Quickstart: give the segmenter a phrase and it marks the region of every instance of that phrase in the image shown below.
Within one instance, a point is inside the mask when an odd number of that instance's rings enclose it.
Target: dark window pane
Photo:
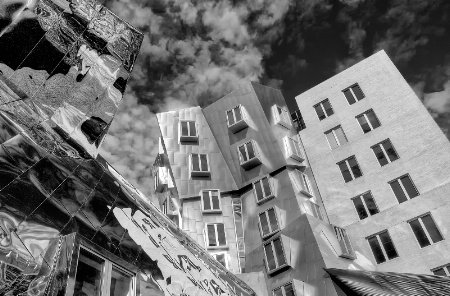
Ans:
[[[355,103],[356,102],[354,96],[353,98],[353,94],[350,91],[350,89],[347,89],[343,91],[345,96],[347,100],[350,105]]]
[[[355,158],[353,157],[352,157],[348,159],[348,162],[355,178],[362,176],[362,173],[360,169],[358,164],[357,163]]]
[[[363,130],[364,133],[370,132],[371,130],[371,129],[365,117],[365,116],[362,115],[362,116],[357,117],[357,119],[360,125]]]
[[[339,127],[334,130],[334,131],[338,140],[340,146],[346,143],[347,143],[347,139],[343,131],[342,127]]]
[[[273,208],[268,210],[268,215],[270,223],[271,232],[279,230],[278,229],[278,224],[277,222],[275,210]]]
[[[423,247],[430,245],[431,243],[427,237],[425,233],[425,232],[420,224],[420,223],[417,219],[410,222],[409,222],[414,233],[418,241],[420,246]]]
[[[422,221],[430,237],[434,244],[435,243],[443,240],[443,238],[433,220],[430,214],[422,217]]]
[[[330,100],[326,100],[323,102],[323,106],[328,117],[329,116],[330,116],[334,114],[334,112],[329,101]]]
[[[317,104],[319,105],[314,106],[316,112],[319,119],[320,120],[322,120],[326,118],[326,117],[323,111],[321,104]]]
[[[379,211],[371,194],[369,192],[365,194],[364,193],[363,198],[367,208],[368,209],[370,214],[373,215],[379,212]]]
[[[132,288],[132,277],[113,266],[112,268],[111,279],[110,292],[110,296],[125,296],[129,295]]]
[[[408,195],[410,199],[419,195],[412,182],[409,176],[405,176],[400,178],[402,184],[406,190],[406,191]]]
[[[346,229],[342,229],[343,237],[344,243],[345,241],[345,246],[347,250],[346,250],[348,254],[353,254],[353,251],[351,246],[350,239],[348,235],[345,230]]]
[[[272,194],[271,191],[269,183],[269,179],[266,177],[261,180],[261,181],[263,185],[264,195],[266,197],[271,195]]]
[[[278,239],[273,240],[274,248],[278,264],[278,267],[283,265],[286,264],[286,263],[283,251],[281,239],[280,238],[276,238]]]
[[[447,276],[445,272],[444,268],[440,268],[433,271],[434,276],[435,275],[442,276]]]
[[[201,170],[204,171],[208,171],[208,167],[207,156],[206,154],[200,154],[201,166]]]
[[[234,124],[235,123],[233,115],[233,111],[231,110],[226,112],[228,113],[227,114],[228,122],[230,126]]]
[[[217,224],[217,228],[218,238],[219,246],[225,246],[226,244],[226,240],[225,233],[224,224]]]
[[[241,112],[240,108],[238,107],[234,109],[235,114],[236,122],[240,121],[242,119]]]
[[[267,219],[267,218],[265,213],[261,213],[259,216],[261,225],[262,234],[265,235],[269,233],[270,233],[269,225]]]
[[[398,156],[393,147],[390,141],[387,141],[383,143],[382,144],[391,162],[397,160],[398,158]]]
[[[351,175],[347,165],[346,162],[342,162],[338,164],[345,181],[346,182],[348,182],[354,179],[353,178]]]
[[[389,163],[387,159],[384,154],[384,153],[381,148],[380,145],[379,145],[372,147],[372,148],[381,166],[383,166]]]
[[[203,194],[204,210],[210,210],[211,208],[211,204],[210,200],[209,193],[208,191],[204,191]]]
[[[264,198],[263,192],[262,190],[261,183],[262,182],[259,181],[255,182],[255,187],[254,185],[255,189],[256,195],[258,201]]]
[[[218,191],[214,191],[216,190],[212,191],[211,190],[212,207],[214,209],[220,209],[220,204],[219,195]]]
[[[334,149],[339,146],[338,143],[337,143],[332,131],[330,131],[325,134],[327,138],[329,144],[332,150],[333,149]]]
[[[215,228],[213,224],[209,224],[211,225],[207,225],[207,231],[209,246],[217,246],[216,239]]]
[[[252,142],[249,142],[245,145],[247,146],[248,158],[251,159],[255,157],[255,154]]]
[[[365,96],[362,91],[358,84],[352,87],[353,93],[355,94],[356,98],[358,101],[364,98]]]
[[[88,296],[99,296],[101,291],[101,282],[102,276],[101,276],[104,260],[87,251],[81,248],[79,258],[76,274],[75,282],[74,295],[80,295],[84,294]]]
[[[380,126],[380,124],[373,111],[373,110],[370,111],[366,113],[366,114],[371,124],[373,129],[374,129]]]
[[[239,151],[241,155],[242,159],[242,162],[246,162],[248,160],[247,155],[245,149],[245,145],[243,145],[239,147]]]
[[[383,253],[380,245],[376,237],[372,237],[367,239],[371,248],[376,261],[378,264],[382,263],[386,261],[386,259]]]
[[[187,136],[189,135],[188,130],[188,123],[183,121],[181,123],[181,132],[182,136]]]
[[[273,291],[274,296],[283,296],[282,289],[283,288],[279,288],[274,290]]]
[[[199,156],[198,154],[192,154],[192,170],[195,171],[200,171]]]
[[[295,295],[292,284],[288,284],[284,286],[285,294],[285,296],[295,296]]]
[[[396,180],[392,182],[391,181],[390,185],[399,203],[401,203],[407,201],[407,199],[398,181],[399,180]]]
[[[360,197],[358,197],[353,199],[353,202],[359,217],[361,220],[368,217],[368,215],[365,209]]]
[[[190,121],[189,124],[189,131],[190,131],[189,135],[192,136],[196,136],[196,128],[195,123],[194,121]]]
[[[388,232],[386,231],[379,234],[380,239],[388,258],[388,259],[392,259],[398,257],[398,255],[390,236]]]
[[[266,255],[267,263],[269,270],[272,270],[276,268],[276,265],[274,256],[272,248],[272,246],[270,243],[264,246]]]

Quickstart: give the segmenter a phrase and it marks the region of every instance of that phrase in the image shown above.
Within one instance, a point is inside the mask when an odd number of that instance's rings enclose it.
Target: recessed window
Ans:
[[[355,259],[356,257],[350,241],[350,239],[345,229],[342,228],[337,226],[333,226],[336,236],[336,237],[340,244],[341,248],[341,254],[338,255],[341,257],[351,259]]]
[[[388,139],[371,147],[380,165],[383,166],[398,159],[399,158],[390,140]]]
[[[253,184],[254,193],[258,204],[260,204],[265,201],[274,197],[270,182],[270,177],[266,176],[255,182]]]
[[[309,201],[310,203],[313,216],[318,219],[323,221],[323,216],[320,209],[320,206],[310,201]]]
[[[392,259],[398,257],[398,254],[390,236],[387,230],[367,238],[369,244],[376,261],[378,265],[379,264]]]
[[[354,156],[352,156],[338,163],[341,172],[346,183],[362,176],[362,172]]]
[[[259,214],[259,218],[261,234],[263,238],[264,238],[272,234],[273,234],[279,230],[279,226],[276,212],[275,208],[271,208]]]
[[[343,91],[344,94],[349,104],[351,105],[358,101],[362,100],[365,96],[360,87],[358,84],[356,84],[344,90]]]
[[[379,213],[379,211],[370,191],[369,191],[352,199],[353,202],[356,210],[360,219],[361,220],[366,218],[370,215],[374,215],[378,213]]]
[[[280,107],[276,105],[273,106],[275,120],[275,124],[278,124],[283,126],[289,129],[293,126],[292,125],[289,112],[287,110]]]
[[[381,125],[373,110],[371,109],[361,114],[356,117],[364,133],[367,133],[377,128]]]
[[[303,172],[297,169],[294,170],[295,176],[295,182],[296,186],[300,192],[304,194],[309,197],[312,197],[313,195],[311,184],[310,184],[308,176]]]
[[[326,132],[325,133],[327,139],[331,149],[334,149],[347,143],[348,141],[344,132],[341,126],[340,125]]]
[[[168,168],[164,167],[154,167],[153,172],[154,170],[154,187],[156,192],[162,192],[166,189],[168,185],[169,173]]]
[[[227,243],[224,224],[222,223],[210,223],[206,225],[207,249],[208,248],[220,248],[227,247]]]
[[[190,154],[190,166],[191,176],[194,177],[201,177],[210,176],[210,170],[209,166],[208,155],[206,154],[197,154],[194,153]]]
[[[301,148],[299,141],[295,138],[290,137],[286,136],[284,139],[285,146],[286,150],[286,154],[288,158],[292,158],[296,160],[301,162],[305,159],[303,151]]]
[[[291,113],[291,118],[295,127],[296,127],[298,131],[300,131],[306,128],[306,126],[304,120],[300,111],[301,110],[298,110]]]
[[[220,253],[215,253],[210,255],[223,266],[228,269],[229,268],[228,261],[228,254],[225,252],[218,252]]]
[[[252,140],[238,146],[238,150],[240,161],[241,166],[245,169],[250,169],[260,164],[261,164],[261,160],[259,158],[259,154],[256,145],[256,143]]]
[[[320,120],[322,120],[334,114],[334,112],[328,99],[326,99],[319,103],[314,106],[314,108],[319,119]]]
[[[434,221],[430,214],[427,214],[412,220],[409,223],[416,238],[421,248],[431,245],[432,243],[436,243],[443,240],[443,238]]]
[[[447,264],[447,265],[437,268],[430,270],[432,271],[434,275],[441,276],[450,276],[450,264]]]
[[[202,207],[202,211],[205,213],[214,213],[221,212],[220,190],[203,190],[201,191]]]
[[[198,137],[196,125],[195,121],[180,121],[180,130],[179,128],[180,141],[197,141]]]
[[[273,290],[273,296],[296,296],[294,290],[292,283],[288,283],[278,288]]]
[[[406,201],[419,195],[419,194],[411,179],[409,175],[405,175],[403,176],[398,178],[394,180],[389,182],[390,185],[399,203],[405,202]]]
[[[228,127],[233,133],[235,133],[247,127],[248,127],[248,125],[245,119],[245,113],[244,108],[240,105],[237,106],[227,111],[226,112]]]
[[[283,267],[287,265],[286,258],[285,260],[285,255],[282,242],[280,237],[277,238],[272,240],[264,244],[264,248],[266,260],[266,265],[269,272],[270,273]]]

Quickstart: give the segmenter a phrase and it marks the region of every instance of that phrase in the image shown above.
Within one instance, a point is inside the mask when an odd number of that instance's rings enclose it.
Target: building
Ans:
[[[445,217],[446,207],[445,190],[449,184],[450,146],[446,138],[385,53],[382,51],[296,97],[299,110],[290,114],[280,90],[245,81],[237,89],[204,108],[196,107],[157,114],[161,131],[160,148],[154,167],[156,187],[162,209],[184,230],[229,270],[257,289],[265,282],[265,295],[344,295],[359,286],[346,287],[344,277],[362,286],[366,285],[364,278],[389,278],[388,272],[449,275],[446,237],[450,237]],[[396,281],[404,280],[406,287],[412,289],[411,276],[392,277]],[[422,291],[422,282],[416,281],[418,291]],[[346,274],[349,269],[360,272]]]

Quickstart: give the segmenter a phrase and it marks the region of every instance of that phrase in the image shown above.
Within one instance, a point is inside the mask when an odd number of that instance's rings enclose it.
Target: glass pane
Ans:
[[[347,165],[346,162],[342,162],[338,164],[345,181],[346,182],[348,182],[354,179],[353,178],[351,175]]]
[[[283,265],[286,264],[286,263],[283,251],[281,239],[278,238],[278,239],[273,240],[273,243],[276,256],[278,264],[278,268],[279,267]]]
[[[262,213],[259,215],[261,227],[262,233],[264,235],[265,235],[271,232],[270,231],[266,215],[265,213]]]
[[[219,192],[215,190],[213,191],[211,191],[212,208],[213,209],[220,209],[220,207]]]
[[[358,101],[364,98],[365,96],[362,91],[360,87],[358,86],[360,85],[356,85],[352,87],[353,93],[355,94],[356,98]]]
[[[264,195],[262,190],[260,181],[256,181],[258,182],[255,182],[255,187],[254,185],[255,189],[256,197],[258,201],[264,198]]]
[[[316,112],[319,119],[320,120],[322,120],[326,118],[326,117],[323,111],[321,104],[317,104],[319,105],[314,106]]]
[[[425,232],[420,224],[420,223],[417,219],[410,222],[409,223],[418,241],[420,246],[423,247],[430,245],[431,243],[427,237],[425,233]]]
[[[263,186],[264,194],[265,198],[266,197],[270,196],[272,193],[271,194],[271,189],[269,183],[269,179],[266,177],[262,179],[261,180]]]
[[[302,174],[302,179],[304,186],[304,188],[308,193],[312,194],[311,188],[310,188],[307,176],[304,174]]]
[[[370,112],[366,113],[367,116],[371,124],[373,129],[374,129],[380,126],[380,124],[373,111],[372,109]]]
[[[342,127],[339,127],[334,130],[334,131],[338,140],[340,146],[341,146],[348,142],[343,130]]]
[[[343,91],[345,96],[347,100],[350,105],[356,102],[354,96],[353,98],[353,94],[350,91],[350,89],[347,89]]]
[[[330,132],[325,133],[326,137],[331,148],[332,149],[334,149],[339,146],[334,136],[332,131],[328,131]]]
[[[362,202],[360,197],[358,197],[353,199],[353,202],[359,217],[361,220],[368,217],[368,215],[364,206]]]
[[[282,289],[280,288],[273,290],[273,295],[276,296],[283,296]]]
[[[117,268],[113,266],[112,269],[111,281],[110,292],[110,296],[125,296],[129,294],[132,289],[132,276],[123,272]]]
[[[245,145],[243,145],[239,147],[239,150],[241,157],[242,162],[246,162],[248,160],[245,148]]]
[[[295,296],[295,295],[292,284],[288,284],[284,286],[285,294],[285,296]]]
[[[265,250],[267,263],[269,270],[272,270],[276,268],[276,265],[273,253],[272,246],[270,243],[264,246]]]
[[[77,269],[75,281],[74,296],[100,296],[101,288],[101,272],[104,264],[104,260],[87,251],[84,249],[80,249],[79,259]]]
[[[406,195],[405,194],[398,181],[399,180],[396,180],[392,182],[391,181],[390,185],[399,203],[401,203],[407,201]]]
[[[395,248],[390,236],[388,232],[386,231],[384,232],[379,234],[380,239],[388,258],[388,259],[392,259],[398,257],[398,255]]]
[[[382,144],[391,162],[397,160],[398,158],[398,156],[393,147],[390,141],[387,141],[383,143]]]
[[[234,124],[235,123],[233,115],[233,111],[231,110],[229,111],[227,111],[227,115],[228,123],[230,126]]]
[[[357,163],[355,158],[353,157],[352,157],[348,159],[348,162],[355,178],[362,176],[362,173],[360,169],[358,164]]]
[[[217,230],[218,236],[219,246],[224,246],[228,243],[226,243],[226,238],[225,233],[224,224],[217,224]]]
[[[367,239],[371,248],[376,261],[378,264],[382,263],[386,261],[386,259],[383,253],[380,245],[376,237],[372,237]]]
[[[326,100],[323,102],[323,106],[328,117],[329,116],[330,116],[334,114],[333,110],[329,101],[330,100]]]
[[[383,166],[389,163],[387,159],[384,154],[384,153],[379,145],[376,146],[372,147],[373,151],[374,151],[375,155],[381,166]]]
[[[202,171],[206,172],[208,171],[208,167],[207,156],[206,154],[200,154],[201,168]]]
[[[270,226],[271,232],[279,230],[278,229],[278,224],[277,222],[275,210],[273,208],[268,210],[268,215],[270,223]]]
[[[421,218],[424,225],[430,237],[434,244],[435,243],[443,240],[443,238],[433,220],[431,216],[432,215],[426,215]]]
[[[347,250],[346,250],[348,254],[353,254],[353,251],[351,246],[350,239],[348,235],[345,230],[346,229],[342,229],[342,234],[345,245],[345,246]]]
[[[442,268],[440,268],[433,271],[434,276],[435,275],[442,276],[447,276],[444,269]]]
[[[412,182],[409,176],[403,176],[405,177],[401,177],[400,179],[409,197],[409,198],[413,198],[419,195]]]
[[[189,132],[188,134],[188,126],[187,122],[183,121],[181,123],[181,132],[182,136],[188,136]]]
[[[192,170],[195,171],[200,171],[199,156],[198,154],[193,154],[191,155],[192,163]]]
[[[248,155],[248,158],[251,159],[255,157],[255,154],[252,142],[247,142],[249,143],[246,143]]]
[[[370,132],[371,130],[371,129],[364,115],[357,117],[357,119],[360,125],[363,130],[364,133]]]
[[[373,215],[379,212],[379,211],[371,194],[369,192],[365,194],[364,193],[363,198],[367,208],[368,209],[370,214]]]
[[[235,114],[236,122],[240,121],[242,118],[241,111],[239,107],[236,107],[234,110]]]
[[[203,200],[204,210],[211,210],[211,203],[209,193],[209,191],[204,191],[203,194]]]
[[[189,124],[189,131],[190,131],[189,135],[192,136],[196,136],[196,128],[195,123],[194,121],[190,121]]]
[[[216,239],[216,237],[215,228],[213,224],[209,224],[211,225],[207,225],[208,244],[208,246],[217,246]]]

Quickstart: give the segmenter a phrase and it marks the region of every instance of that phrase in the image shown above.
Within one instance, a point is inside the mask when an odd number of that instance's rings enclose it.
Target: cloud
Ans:
[[[450,112],[450,80],[445,83],[443,91],[424,94],[423,98],[424,104],[427,108],[435,112],[439,113]]]

